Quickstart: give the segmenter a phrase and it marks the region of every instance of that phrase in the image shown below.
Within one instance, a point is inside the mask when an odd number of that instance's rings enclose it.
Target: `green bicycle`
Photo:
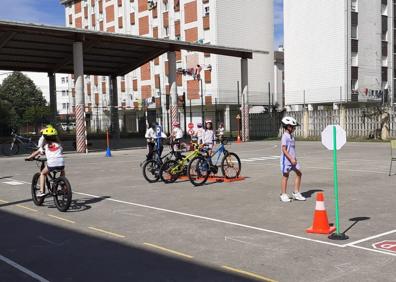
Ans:
[[[207,161],[203,155],[201,151],[201,147],[197,145],[194,145],[194,151],[189,153],[181,159],[177,160],[169,160],[164,163],[161,168],[160,172],[161,178],[164,183],[173,183],[182,175],[187,175],[187,169],[189,164],[192,159],[198,159],[202,161],[199,163],[206,163]],[[205,183],[209,177],[210,171],[204,171],[200,176],[193,180],[195,182],[200,182]],[[189,177],[190,179],[190,174]]]

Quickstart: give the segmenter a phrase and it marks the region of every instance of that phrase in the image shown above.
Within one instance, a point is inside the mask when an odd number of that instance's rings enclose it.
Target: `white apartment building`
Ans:
[[[254,58],[249,61],[249,104],[268,105],[268,82],[272,83],[274,75],[273,64],[273,0],[152,0],[60,0],[65,7],[66,26],[105,32],[112,32],[151,37],[219,45],[269,51],[270,54],[254,53]],[[238,109],[237,84],[241,76],[240,59],[197,52],[180,51],[176,53],[178,73],[176,81],[178,96],[186,94],[187,114],[187,123],[190,122],[190,101],[192,106],[192,119],[194,123],[201,121],[201,102],[204,102],[205,117],[224,122],[228,131],[235,121],[232,111]],[[147,118],[167,121],[166,102],[169,92],[167,55],[165,54],[123,77],[118,77],[119,102],[124,108],[120,109],[120,128],[132,133],[144,127],[144,105],[148,107]],[[108,107],[109,103],[109,77],[97,76],[86,76],[85,81],[85,97],[92,127],[104,129],[110,124]],[[183,111],[180,107],[180,120],[183,121]],[[162,119],[161,119],[159,107],[162,103]],[[194,76],[199,72],[201,81]],[[215,107],[220,115],[214,116]]]
[[[293,105],[361,102],[378,102],[384,99],[390,103],[395,94],[394,87],[394,69],[393,8],[393,0],[284,0],[284,38],[285,60],[285,104],[294,107]]]

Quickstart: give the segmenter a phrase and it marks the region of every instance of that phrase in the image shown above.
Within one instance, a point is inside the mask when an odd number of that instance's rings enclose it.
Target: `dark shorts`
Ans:
[[[49,172],[56,171],[63,171],[65,167],[63,166],[57,166],[55,167],[48,167]]]

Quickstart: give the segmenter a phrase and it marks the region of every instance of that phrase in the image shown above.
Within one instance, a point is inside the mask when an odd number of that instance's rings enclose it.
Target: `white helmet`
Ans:
[[[297,126],[299,126],[299,124],[296,120],[296,119],[292,117],[287,116],[281,119],[283,120],[281,121],[283,126],[286,127],[288,125],[290,125],[294,127]]]

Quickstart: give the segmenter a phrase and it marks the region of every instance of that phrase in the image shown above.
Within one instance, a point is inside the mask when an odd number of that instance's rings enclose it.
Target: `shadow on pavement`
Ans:
[[[86,226],[81,226],[82,232],[73,230],[71,226],[67,228],[45,223],[2,210],[0,214],[2,225],[7,227],[0,232],[0,245],[1,255],[17,263],[50,281],[184,281],[254,281],[248,278],[218,268],[200,264],[192,259],[184,259],[151,250],[144,247],[143,242],[136,242],[132,245],[127,245],[126,239],[110,239],[108,235],[99,236]],[[31,281],[32,279],[25,274],[18,272],[8,264],[0,261],[0,281]],[[155,244],[157,242],[146,242]]]
[[[355,226],[358,222],[368,220],[371,218],[369,217],[354,217],[356,218],[351,218],[348,220],[354,222],[343,232],[341,233],[346,233]]]
[[[317,192],[321,192],[324,190],[320,189],[312,189],[314,190],[309,190],[301,193],[301,195],[305,197],[305,198],[309,198],[314,194]]]
[[[85,198],[73,200],[68,211],[69,212],[79,212],[91,209],[92,206],[91,205],[102,201],[106,199],[111,198],[110,196],[104,196],[100,197],[90,198]]]
[[[21,200],[13,202],[3,203],[5,204],[0,204],[0,208],[3,207],[14,205],[23,204],[21,203],[31,202],[32,200],[30,197],[29,199]]]
[[[0,179],[6,179],[14,177],[12,176],[2,176],[4,177],[0,177]]]

